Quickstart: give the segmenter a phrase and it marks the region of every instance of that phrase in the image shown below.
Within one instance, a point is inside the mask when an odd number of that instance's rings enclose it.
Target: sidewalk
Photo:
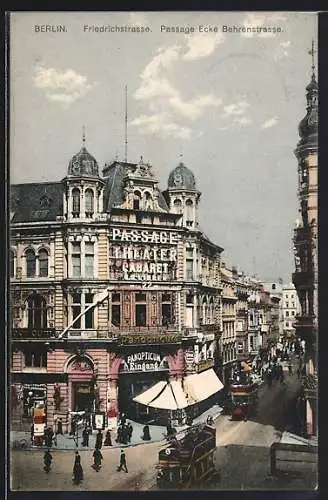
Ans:
[[[133,432],[131,442],[127,445],[123,445],[115,441],[117,433],[111,432],[113,446],[107,448],[121,448],[138,445],[163,441],[165,439],[166,427],[164,426],[149,425],[151,440],[149,441],[145,441],[141,439],[143,432],[144,424],[138,423],[131,420],[127,420],[133,425]],[[27,445],[24,449],[27,450],[35,450],[46,449],[45,445],[41,447],[31,445],[30,436],[30,432],[18,431],[10,431],[10,442],[12,447],[15,442],[19,442],[26,439]],[[70,450],[77,449],[75,441],[72,436],[66,435],[57,435],[57,445],[53,443],[52,450]],[[215,420],[222,413],[223,409],[219,405],[215,405],[198,417],[194,419],[193,424],[205,422],[209,414]],[[83,450],[89,450],[95,448],[96,437],[97,431],[93,431],[93,433],[89,438],[89,447],[82,447],[82,429],[79,430],[78,445],[78,449]],[[178,432],[187,428],[189,426],[186,425],[176,428]],[[105,431],[103,431],[103,437],[105,437]]]

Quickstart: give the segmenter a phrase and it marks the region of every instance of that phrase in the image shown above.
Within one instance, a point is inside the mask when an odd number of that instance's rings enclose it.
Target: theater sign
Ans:
[[[123,367],[124,365],[123,371],[128,372],[147,372],[156,371],[167,368],[166,358],[161,356],[162,355],[152,352],[138,352],[127,356],[124,362]]]
[[[175,273],[177,257],[177,249],[178,235],[172,231],[140,230],[134,230],[114,228],[111,230],[110,261],[111,271],[114,275],[116,279],[148,281],[166,281],[175,279]]]

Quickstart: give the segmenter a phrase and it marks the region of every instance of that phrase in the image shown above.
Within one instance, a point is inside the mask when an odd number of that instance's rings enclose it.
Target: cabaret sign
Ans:
[[[141,352],[139,353],[135,353],[128,356],[125,362],[125,368],[130,372],[143,371],[141,372],[154,371],[158,371],[163,360],[162,359],[159,354],[154,353],[150,352]]]
[[[113,228],[111,235],[111,240],[119,242],[136,242],[156,244],[177,244],[178,240],[178,235],[172,232],[160,231],[136,230]]]

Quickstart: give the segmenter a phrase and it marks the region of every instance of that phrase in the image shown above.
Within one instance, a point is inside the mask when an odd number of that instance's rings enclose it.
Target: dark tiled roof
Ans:
[[[123,186],[123,180],[127,173],[132,168],[136,168],[137,164],[119,162],[115,162],[108,166],[104,169],[103,173],[106,173],[106,178],[104,179],[106,183],[104,190],[104,210],[108,212],[112,209],[111,208],[122,204],[125,200]],[[158,199],[160,208],[166,211],[169,211],[168,206],[162,193],[163,192],[159,192],[159,197]]]
[[[51,183],[38,183],[18,184],[10,186],[10,211],[13,215],[11,221],[15,222],[50,221],[56,220],[56,216],[62,215],[63,209],[63,184],[60,182],[53,182]]]

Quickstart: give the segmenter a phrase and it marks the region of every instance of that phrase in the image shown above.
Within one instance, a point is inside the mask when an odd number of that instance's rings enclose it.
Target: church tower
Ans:
[[[183,227],[193,230],[198,230],[198,207],[201,194],[196,188],[196,184],[194,174],[181,161],[177,167],[173,170],[171,172],[168,179],[168,189],[163,193],[165,197],[171,212],[181,215],[181,219],[179,219],[178,224]]]
[[[315,74],[314,45],[312,41],[312,50],[308,53],[312,54],[312,71],[311,80],[306,89],[306,99],[307,103],[306,114],[299,124],[299,133],[300,139],[296,148],[295,153],[298,163],[298,194],[300,215],[294,233],[295,272],[293,274],[293,280],[299,299],[301,307],[301,313],[295,319],[296,337],[302,339],[305,345],[305,350],[303,364],[305,404],[304,415],[306,422],[306,432],[309,437],[316,435],[317,421],[316,415],[317,391],[317,374],[316,365],[318,322],[318,261],[317,240],[318,189],[318,85]]]

